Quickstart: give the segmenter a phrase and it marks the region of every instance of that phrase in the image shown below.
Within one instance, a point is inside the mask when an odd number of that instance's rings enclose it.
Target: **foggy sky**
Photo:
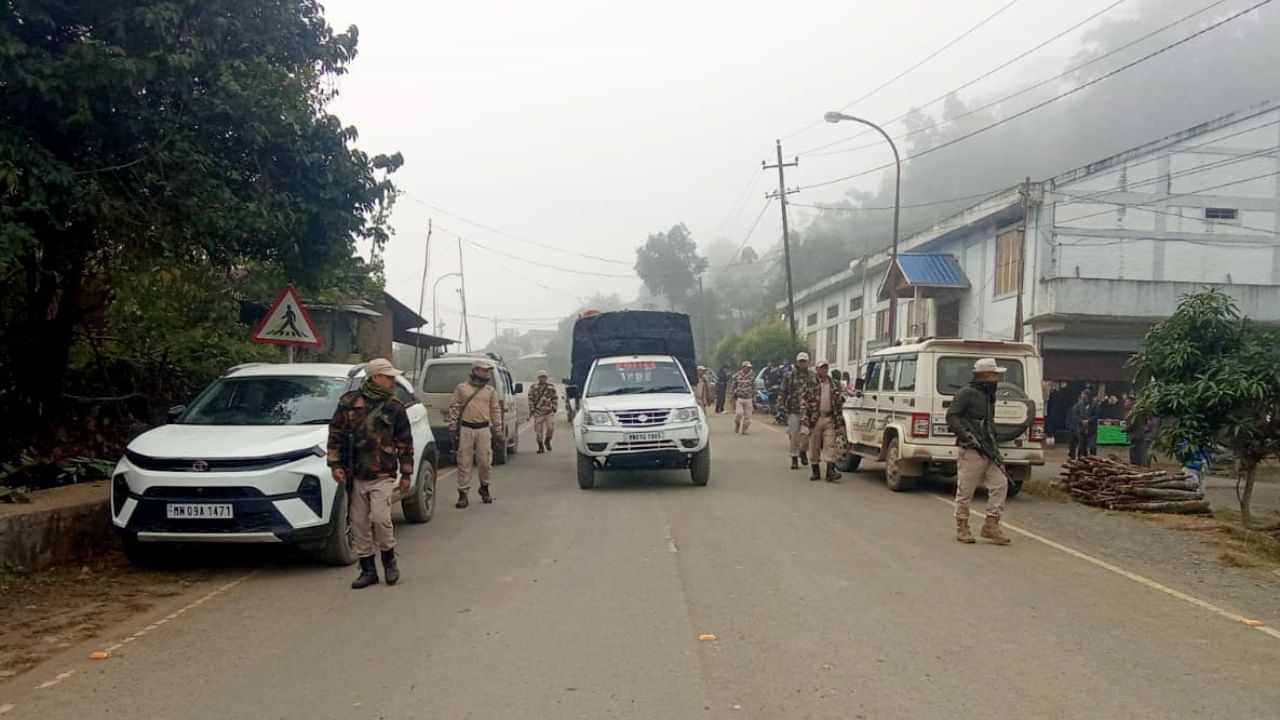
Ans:
[[[781,137],[786,156],[849,135],[852,128],[817,123],[825,110],[841,108],[948,42],[1010,0],[905,0],[895,3],[808,2],[791,4],[660,0],[639,4],[555,0],[549,3],[414,3],[401,0],[331,0],[326,13],[335,30],[358,25],[361,47],[333,111],[360,130],[359,146],[368,153],[403,151],[407,164],[394,178],[405,193],[394,211],[395,236],[386,252],[388,290],[411,305],[417,305],[427,217],[435,221],[430,281],[457,268],[457,235],[505,253],[502,257],[474,247],[464,247],[473,345],[478,348],[491,336],[493,324],[474,315],[503,317],[502,327],[548,327],[594,292],[635,295],[634,250],[650,234],[684,221],[704,249],[720,236],[739,244],[778,180],[760,170],[760,160],[773,160],[774,138]],[[1077,3],[1023,0],[937,58],[849,110],[874,120],[892,118],[955,87],[1113,2],[1100,0]],[[993,97],[1064,69],[1069,59],[1087,49],[1088,32],[1167,4],[1172,16],[1199,2],[1133,0],[965,92],[964,99]],[[892,160],[886,147],[849,154],[803,158],[787,184],[802,185],[848,174]],[[883,173],[793,196],[798,203],[837,203],[850,191],[879,192]],[[763,251],[778,241],[781,223],[774,204],[756,227],[749,245]],[[456,283],[441,282],[440,303],[449,336],[458,337]],[[430,204],[505,232],[502,236],[423,205]],[[565,268],[567,272],[526,265],[524,257]],[[577,275],[573,270],[625,275],[626,279]],[[622,261],[615,264],[574,256],[575,252]],[[567,250],[560,253],[530,244],[528,240]]]

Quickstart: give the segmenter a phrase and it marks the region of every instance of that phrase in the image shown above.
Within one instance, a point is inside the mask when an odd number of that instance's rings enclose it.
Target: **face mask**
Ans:
[[[484,375],[473,372],[470,377],[472,383],[478,385],[482,385],[487,384],[489,378],[487,374]]]

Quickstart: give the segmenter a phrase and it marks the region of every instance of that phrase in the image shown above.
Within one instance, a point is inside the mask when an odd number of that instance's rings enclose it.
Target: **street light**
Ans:
[[[896,264],[898,252],[901,178],[901,162],[898,150],[891,137],[879,126],[867,120],[835,111],[825,113],[824,118],[828,123],[838,123],[842,121],[850,121],[869,126],[881,134],[888,143],[894,155],[896,171],[891,259],[891,266]],[[897,321],[897,293],[896,288],[890,288],[889,320],[890,344],[896,341]]]
[[[437,297],[437,290],[440,282],[450,277],[461,277],[461,272],[454,272],[443,275],[437,279],[433,285],[432,297],[433,299],[432,314],[432,332],[438,332],[437,313],[438,304]]]

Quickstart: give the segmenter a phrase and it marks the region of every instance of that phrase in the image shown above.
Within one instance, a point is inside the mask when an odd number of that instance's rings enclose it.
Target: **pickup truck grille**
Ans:
[[[658,426],[666,424],[671,411],[663,409],[649,410],[623,411],[613,413],[619,425],[630,427],[639,427]]]
[[[679,449],[677,442],[673,440],[659,440],[657,441],[621,442],[615,444],[612,450],[616,453],[647,452]]]

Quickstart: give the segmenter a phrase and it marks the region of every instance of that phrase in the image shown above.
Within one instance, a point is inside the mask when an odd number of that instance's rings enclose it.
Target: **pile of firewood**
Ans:
[[[1067,461],[1057,484],[1069,493],[1074,500],[1089,505],[1114,510],[1185,514],[1201,514],[1211,512],[1210,505],[1195,480],[1181,471],[1157,470],[1125,463],[1115,459],[1095,456]]]

